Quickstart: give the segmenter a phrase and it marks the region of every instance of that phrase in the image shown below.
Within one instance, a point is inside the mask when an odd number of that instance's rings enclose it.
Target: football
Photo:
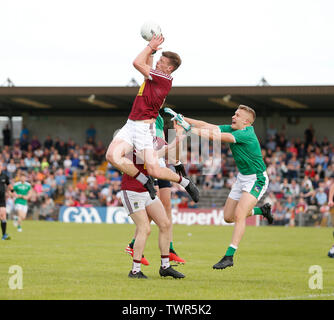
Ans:
[[[143,24],[140,31],[141,35],[146,41],[150,41],[152,39],[153,35],[153,34],[160,35],[161,35],[161,28],[157,23],[150,21],[148,21]]]

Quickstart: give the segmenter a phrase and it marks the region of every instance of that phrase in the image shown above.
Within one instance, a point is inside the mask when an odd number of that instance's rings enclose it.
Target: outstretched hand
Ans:
[[[148,45],[153,49],[151,50],[153,50],[157,51],[163,48],[159,47],[164,41],[165,40],[162,34],[160,35],[156,35],[154,34]]]

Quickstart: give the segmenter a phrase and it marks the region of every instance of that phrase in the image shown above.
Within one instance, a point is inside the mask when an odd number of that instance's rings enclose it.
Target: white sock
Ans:
[[[142,173],[140,172],[139,174],[135,179],[142,183],[144,185],[148,180],[147,176],[146,176]]]
[[[137,260],[133,260],[133,262],[132,273],[135,274],[141,271],[141,264],[140,260],[139,263]]]
[[[179,184],[183,187],[185,187],[183,188],[187,187],[190,182],[189,180],[183,177],[180,178],[182,178]]]
[[[169,260],[169,256],[161,256],[161,266],[163,269],[167,269],[170,265]]]

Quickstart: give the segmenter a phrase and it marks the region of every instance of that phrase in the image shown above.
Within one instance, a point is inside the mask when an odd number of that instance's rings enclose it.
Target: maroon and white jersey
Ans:
[[[172,86],[172,82],[173,78],[171,76],[160,71],[151,69],[149,76],[144,82],[141,86],[135,99],[129,117],[130,120],[145,120],[153,118],[156,119],[160,108],[163,104]]]
[[[121,190],[125,190],[137,192],[147,192],[147,190],[143,185],[143,184],[134,178],[124,173],[123,173],[122,177],[121,186]],[[142,160],[137,163],[137,159],[135,154],[133,154],[133,162],[136,168],[142,173],[147,176],[148,174],[146,169],[145,164],[141,164]],[[154,141],[154,150],[158,150],[167,144],[164,139],[155,136]]]

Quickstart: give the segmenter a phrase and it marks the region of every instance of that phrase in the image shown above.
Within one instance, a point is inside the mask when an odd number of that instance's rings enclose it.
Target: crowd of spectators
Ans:
[[[58,205],[74,206],[121,206],[120,195],[121,173],[105,162],[105,147],[101,141],[96,141],[96,130],[92,124],[86,132],[86,142],[81,146],[70,138],[66,141],[57,137],[47,136],[43,142],[35,135],[30,136],[29,130],[23,126],[20,138],[15,140],[11,146],[6,138],[0,156],[0,160],[3,164],[10,179],[15,183],[21,171],[28,173],[28,181],[32,184],[33,195],[30,201],[30,212],[36,218],[46,219],[56,216]],[[334,182],[334,145],[325,137],[319,142],[312,127],[306,128],[304,137],[287,139],[284,128],[280,132],[271,126],[267,132],[266,140],[260,140],[264,160],[267,166],[267,170],[270,180],[268,191],[262,201],[271,203],[276,225],[294,225],[300,222],[301,216],[305,225],[307,217],[311,217],[314,224],[320,224],[323,217],[330,218],[330,208],[327,207],[329,186]],[[209,146],[209,156],[206,160],[200,157],[197,161],[191,161],[192,157],[189,149],[185,165],[186,172],[202,190],[219,190],[225,188],[230,189],[236,179],[237,171],[231,152],[227,145],[222,144],[220,157],[213,157],[213,146]],[[177,184],[172,184],[172,208],[197,208],[197,204],[192,201],[182,187]],[[13,200],[9,196],[7,204],[9,212],[13,207]]]

